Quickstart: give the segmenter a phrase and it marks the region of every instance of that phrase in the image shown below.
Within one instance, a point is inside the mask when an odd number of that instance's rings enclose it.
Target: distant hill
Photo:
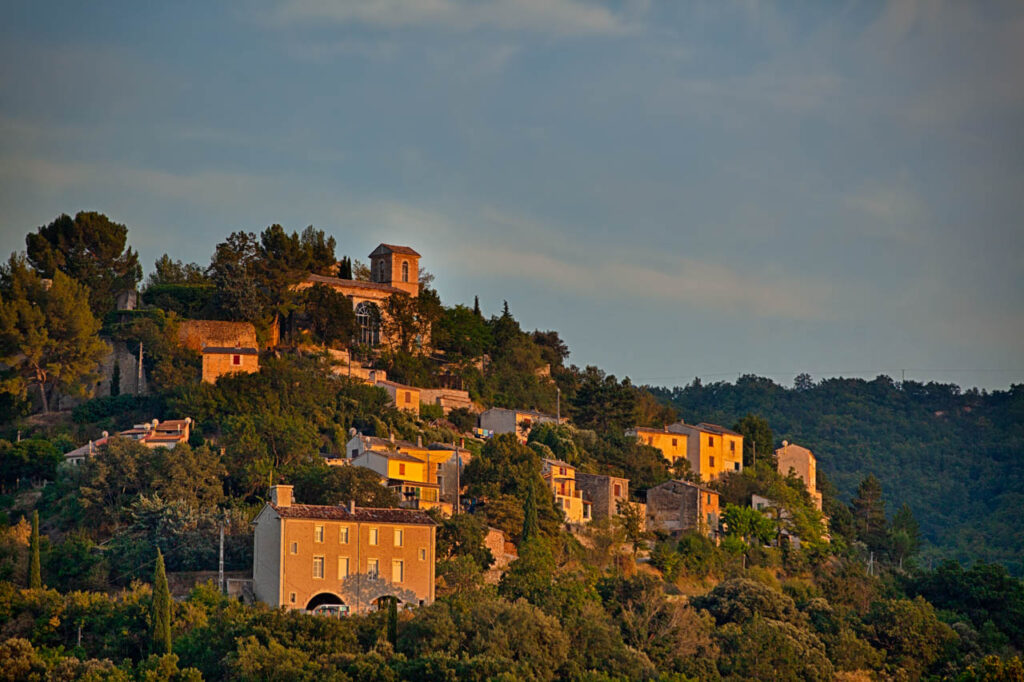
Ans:
[[[883,375],[871,381],[837,378],[814,383],[805,376],[791,390],[762,377],[743,376],[736,383],[692,384],[684,388],[652,389],[653,394],[675,407],[686,421],[706,421],[731,425],[750,412],[767,418],[773,430],[777,445],[784,439],[809,447],[818,458],[819,468],[836,487],[841,498],[848,501],[862,477],[873,472],[882,482],[889,515],[905,501],[919,520],[926,544],[922,553],[923,561],[951,558],[967,564],[979,559],[1002,563],[1016,575],[1024,574],[1024,387],[1016,384],[1009,391],[981,392],[974,389],[965,392],[955,385],[906,381],[901,384]]]

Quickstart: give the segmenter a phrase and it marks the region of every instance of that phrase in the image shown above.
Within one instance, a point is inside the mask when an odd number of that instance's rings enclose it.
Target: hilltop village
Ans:
[[[336,241],[320,230],[237,232],[218,244],[208,268],[163,256],[145,281],[123,225],[83,212],[38,229],[0,271],[3,429],[0,451],[0,668],[17,679],[344,679],[852,679],[920,679],[927,675],[1019,665],[1019,581],[991,567],[923,569],[916,561],[922,535],[908,506],[888,515],[879,481],[866,471],[850,503],[841,500],[817,463],[830,457],[828,442],[777,437],[766,419],[749,411],[734,419],[678,411],[654,391],[590,367],[568,365],[569,349],[555,330],[524,331],[506,303],[488,317],[479,304],[444,306],[414,245],[378,244],[364,261],[336,255]],[[981,612],[962,606],[971,584],[1002,596]]]

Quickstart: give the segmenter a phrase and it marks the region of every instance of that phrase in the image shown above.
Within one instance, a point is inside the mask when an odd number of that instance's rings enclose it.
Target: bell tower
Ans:
[[[381,243],[370,255],[371,281],[391,286],[404,291],[415,298],[419,293],[418,270],[418,263],[420,256],[416,251],[409,247],[386,244]]]

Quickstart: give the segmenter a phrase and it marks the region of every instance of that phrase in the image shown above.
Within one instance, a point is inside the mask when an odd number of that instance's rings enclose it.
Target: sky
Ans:
[[[147,272],[160,255],[207,265],[216,244],[236,229],[257,232],[274,223],[299,231],[311,224],[337,238],[339,254],[364,259],[380,241],[417,249],[445,304],[480,302],[486,314],[499,313],[504,300],[525,328],[557,329],[573,351],[570,360],[653,386],[729,380],[750,372],[790,385],[795,375],[873,377],[878,374],[996,389],[1024,382],[1024,8],[1020,2],[801,2],[510,0],[254,0],[246,2],[94,3],[6,2],[0,37],[0,254],[24,249],[24,235],[62,214],[95,209],[124,224]]]

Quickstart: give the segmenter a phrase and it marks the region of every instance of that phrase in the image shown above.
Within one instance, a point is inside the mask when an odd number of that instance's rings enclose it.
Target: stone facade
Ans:
[[[575,476],[576,486],[591,503],[592,507],[592,519],[597,520],[618,516],[618,502],[629,502],[629,479],[610,476],[577,472]]]
[[[240,373],[255,373],[259,371],[259,357],[257,348],[231,348],[207,347],[202,350],[202,382],[215,383],[219,377],[229,374]]]
[[[821,492],[816,489],[816,458],[809,449],[783,441],[783,446],[775,451],[777,462],[777,469],[781,475],[788,476],[791,471],[803,481],[818,511],[822,510],[823,501]]]
[[[294,504],[291,486],[273,486],[270,501],[256,517],[254,533],[253,586],[256,599],[276,608],[312,610],[318,606],[331,605],[350,612],[362,612],[374,609],[382,596],[395,596],[405,605],[426,605],[434,601],[436,525],[424,512],[404,509],[380,509]]]
[[[226,347],[259,348],[255,328],[251,323],[205,320],[184,320],[179,323],[178,334],[179,343],[186,347],[200,354],[205,347]]]
[[[718,532],[720,514],[718,493],[703,486],[686,481],[672,480],[647,490],[647,529],[657,531],[662,531],[674,534],[695,530],[707,535],[712,535]]]

